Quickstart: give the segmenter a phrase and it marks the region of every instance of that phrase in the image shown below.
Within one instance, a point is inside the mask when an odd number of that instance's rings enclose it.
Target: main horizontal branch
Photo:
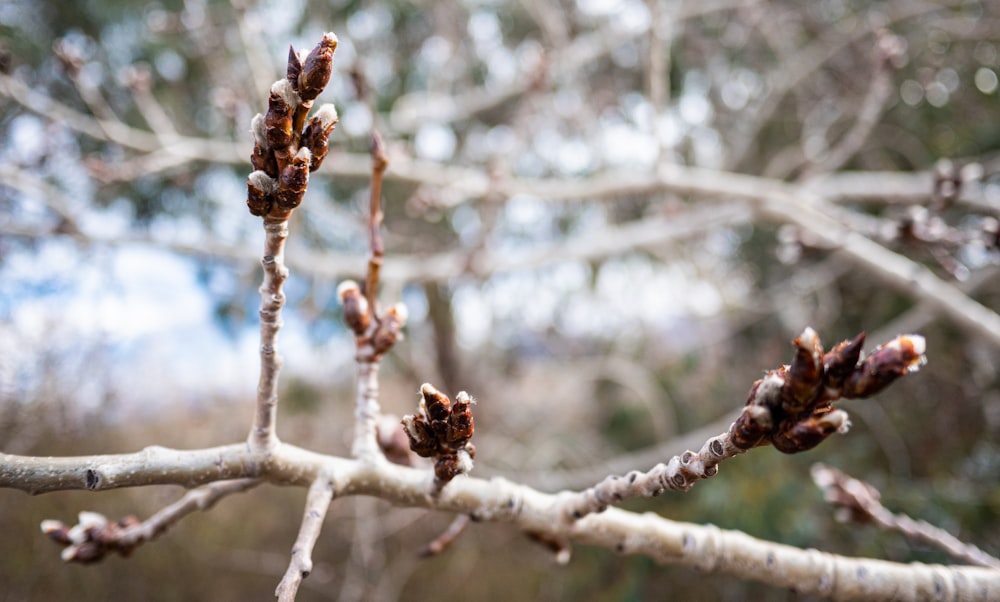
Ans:
[[[614,508],[573,521],[559,512],[570,493],[548,494],[502,479],[457,478],[435,497],[428,495],[433,485],[432,472],[385,463],[363,462],[319,454],[281,442],[271,454],[255,454],[243,443],[200,450],[177,450],[154,446],[132,454],[53,458],[0,454],[0,487],[17,488],[32,494],[72,489],[96,491],[124,487],[169,484],[191,487],[220,480],[252,477],[278,484],[308,487],[321,475],[331,475],[338,482],[338,495],[373,495],[402,506],[423,507],[470,515],[473,519],[510,522],[523,530],[605,547],[622,553],[646,555],[662,563],[688,565],[708,571],[717,571],[836,599],[984,599],[1000,599],[1000,571],[977,567],[904,564],[867,559],[850,558],[758,540],[740,532],[671,521],[652,514],[639,515]]]

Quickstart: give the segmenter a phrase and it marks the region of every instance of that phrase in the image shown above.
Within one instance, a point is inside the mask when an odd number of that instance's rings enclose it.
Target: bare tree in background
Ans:
[[[63,559],[89,563],[155,539],[191,513],[266,482],[308,488],[306,507],[276,594],[286,600],[309,587],[345,599],[406,597],[424,586],[472,597],[477,588],[451,570],[425,576],[414,554],[388,556],[381,541],[413,515],[344,500],[359,495],[453,515],[421,551],[446,558],[475,536],[477,522],[507,523],[571,568],[573,544],[585,544],[836,599],[1000,598],[997,532],[1000,416],[995,357],[1000,340],[996,270],[1000,237],[997,169],[1000,3],[994,2],[597,2],[370,4],[342,14],[325,5],[294,15],[281,5],[234,2],[116,10],[109,23],[15,3],[2,63],[0,278],[18,285],[4,302],[0,402],[0,484],[33,493],[175,484],[191,490],[144,520],[82,512],[76,525],[46,519],[42,531],[64,546]],[[185,450],[153,446],[132,454],[56,457],[31,423],[51,418],[20,313],[37,278],[18,265],[71,243],[80,273],[99,255],[155,246],[251,281],[251,261],[261,260],[260,379],[247,442]],[[355,368],[333,362],[334,372],[353,374],[354,404],[328,391],[315,445],[277,435],[283,397],[278,334],[289,311],[318,328],[342,317],[348,328],[328,330]],[[807,453],[896,492],[883,506],[874,487],[821,464],[811,474],[843,518],[900,533],[919,547],[887,546],[894,562],[868,559],[872,530],[835,526],[820,509],[805,466],[759,446],[794,454]],[[323,519],[348,507],[346,569],[322,580]],[[622,510],[622,504],[675,518],[668,497],[716,474],[724,461],[726,474],[694,489],[701,510],[691,518],[765,536]],[[238,322],[247,286],[236,284],[218,298],[218,310]],[[252,250],[258,232],[245,207],[265,225],[264,257]],[[285,74],[276,69],[289,41],[312,52],[289,52]],[[574,596],[568,586],[534,591],[537,597]],[[637,592],[663,594],[655,574]],[[227,407],[226,423],[243,423],[245,411]],[[818,547],[824,552],[768,542],[768,538]],[[760,516],[757,523],[736,520],[742,509]],[[311,292],[285,293],[298,278]],[[96,413],[109,413],[110,385]],[[501,569],[479,561],[472,575]],[[344,376],[321,384],[334,392]]]

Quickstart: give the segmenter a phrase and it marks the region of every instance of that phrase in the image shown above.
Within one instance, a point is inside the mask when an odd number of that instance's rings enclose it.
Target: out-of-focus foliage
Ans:
[[[916,302],[784,228],[746,221],[678,241],[583,259],[545,260],[543,249],[604,240],[610,230],[711,206],[688,195],[633,192],[553,203],[542,195],[502,196],[504,178],[585,178],[608,173],[647,173],[660,161],[764,175],[785,181],[813,175],[854,125],[874,82],[876,32],[887,29],[902,45],[887,96],[864,143],[842,167],[853,171],[929,171],[940,158],[982,165],[985,210],[956,205],[941,214],[951,224],[972,229],[1000,205],[1000,1],[642,2],[638,0],[394,2],[290,1],[65,2],[12,0],[0,4],[0,65],[9,77],[75,111],[68,117],[46,109],[40,96],[0,95],[0,315],[0,449],[45,455],[126,451],[148,444],[203,446],[241,438],[251,417],[260,235],[244,204],[251,143],[248,128],[291,45],[307,49],[327,30],[340,35],[332,83],[321,100],[336,103],[342,119],[292,229],[287,344],[282,439],[340,454],[347,450],[352,352],[336,308],[336,281],[363,270],[365,171],[344,166],[363,152],[373,123],[387,136],[393,165],[416,166],[417,177],[390,176],[385,186],[388,295],[400,292],[414,319],[384,372],[384,408],[408,412],[419,383],[430,380],[452,393],[464,387],[477,396],[477,474],[501,474],[540,485],[714,421],[743,403],[751,381],[790,358],[789,339],[810,324],[830,343],[863,331],[893,330]],[[810,462],[819,458],[881,488],[887,506],[933,522],[997,554],[1000,548],[1000,390],[996,348],[941,319],[920,328],[928,338],[930,364],[874,401],[846,405],[855,428],[799,458],[760,449],[724,465],[719,476],[692,490],[628,506],[802,546],[901,560],[945,561],[894,536],[835,523],[807,476]],[[567,567],[556,567],[542,549],[499,525],[475,525],[442,557],[419,561],[412,553],[450,521],[363,500],[335,502],[300,599],[651,599],[780,599],[773,589],[583,548]],[[61,566],[57,551],[36,532],[41,518],[70,519],[79,509],[146,516],[174,498],[175,491],[56,494],[37,499],[0,491],[0,589],[9,599],[247,599],[269,591],[284,570],[300,512],[302,492],[270,489],[229,499],[129,558],[91,567]],[[985,306],[1000,309],[1000,288],[988,276],[996,254],[972,245],[955,253]],[[475,200],[418,168],[464,166],[496,177],[496,195]],[[391,257],[409,257],[416,263],[453,253],[463,266],[437,278],[410,277]],[[893,225],[907,213],[889,197],[862,205],[858,213]],[[482,274],[475,261],[483,249],[510,260],[541,255],[520,267]],[[194,385],[210,371],[232,373],[239,390],[200,392]],[[135,314],[137,287],[167,301],[169,311]],[[954,277],[931,253],[896,243],[893,248]],[[184,353],[147,351],[163,339],[199,341]],[[131,127],[83,133],[80,116]],[[186,284],[199,295],[182,297],[166,282]]]

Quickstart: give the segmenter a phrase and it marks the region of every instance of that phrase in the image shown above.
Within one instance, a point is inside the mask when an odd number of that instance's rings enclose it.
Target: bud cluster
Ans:
[[[337,113],[332,104],[322,105],[313,117],[305,122],[314,100],[327,84],[331,75],[333,55],[337,45],[337,36],[328,32],[313,50],[303,59],[290,47],[287,76],[271,85],[266,115],[257,114],[250,123],[255,145],[250,158],[254,171],[248,179],[248,195],[247,204],[251,214],[278,220],[287,220],[293,210],[301,203],[308,184],[308,174],[320,167],[328,152],[328,139],[338,121]]]
[[[811,449],[835,432],[846,432],[850,425],[846,411],[832,408],[832,403],[841,398],[863,398],[875,395],[901,376],[917,370],[925,361],[925,339],[918,335],[903,335],[877,348],[867,357],[862,357],[864,333],[849,341],[844,341],[825,353],[818,336],[811,328],[807,329],[792,342],[797,350],[792,363],[771,371],[752,385],[745,408],[730,430],[731,439],[738,448],[745,449],[770,443],[781,452],[795,453]]]
[[[44,520],[41,525],[42,532],[54,541],[65,547],[61,555],[65,562],[77,562],[87,564],[97,562],[110,552],[116,552],[127,557],[138,544],[138,542],[124,543],[122,536],[126,531],[139,525],[140,521],[134,516],[127,516],[116,522],[111,522],[99,513],[83,511],[79,513],[79,523],[71,527],[57,520]]]
[[[338,287],[338,297],[343,307],[345,322],[355,335],[356,346],[359,352],[359,358],[363,357],[369,361],[377,361],[394,346],[397,341],[403,339],[402,330],[406,323],[408,315],[405,305],[398,303],[387,309],[380,315],[376,314],[356,281],[346,279]]]
[[[432,384],[426,383],[421,386],[421,400],[416,414],[403,416],[402,422],[409,440],[411,450],[420,456],[435,459],[435,475],[439,483],[447,483],[456,476],[470,471],[475,454],[475,446],[470,442],[475,430],[471,407],[476,401],[464,391],[459,393],[453,403],[448,396],[437,390]]]

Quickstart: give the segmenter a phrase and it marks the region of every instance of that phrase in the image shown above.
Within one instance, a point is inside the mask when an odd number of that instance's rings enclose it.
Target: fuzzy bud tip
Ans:
[[[323,129],[328,129],[339,122],[339,115],[334,105],[330,103],[321,105],[314,115],[315,118],[318,118]]]
[[[286,79],[281,79],[274,82],[270,89],[271,94],[280,97],[288,107],[295,107],[298,103],[298,96],[290,82]]]
[[[356,294],[360,294],[360,288],[357,282],[350,280],[345,280],[338,285],[337,290],[337,296],[342,304],[347,296]]]

